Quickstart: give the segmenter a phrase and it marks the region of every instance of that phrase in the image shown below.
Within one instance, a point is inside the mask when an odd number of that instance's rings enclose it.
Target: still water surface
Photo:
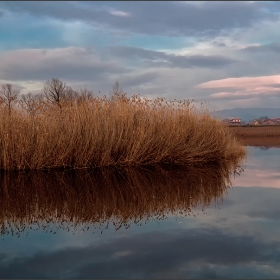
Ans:
[[[110,172],[92,176],[82,172],[75,175],[57,175],[54,180],[49,174],[18,175],[13,178],[2,173],[1,185],[1,202],[0,278],[166,278],[280,278],[280,148],[247,147],[248,156],[244,163],[244,172],[239,170],[232,180],[233,186],[229,187],[227,170],[215,171],[215,167],[209,170],[189,174],[179,171],[173,175],[167,170],[158,172],[151,170],[145,175],[136,173],[117,175]],[[95,185],[93,192],[89,185]],[[82,184],[83,192],[79,191]]]

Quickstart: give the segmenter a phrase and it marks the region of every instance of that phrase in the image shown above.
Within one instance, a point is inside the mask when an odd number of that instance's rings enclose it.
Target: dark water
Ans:
[[[130,170],[120,173],[110,170],[92,173],[86,171],[57,173],[1,174],[0,210],[1,236],[0,245],[0,278],[159,278],[280,278],[280,148],[260,148],[248,147],[248,157],[245,161],[244,172],[237,167],[235,177],[230,175],[234,166],[212,166],[207,169],[169,170],[165,169],[141,170]],[[230,188],[230,177],[233,184]]]

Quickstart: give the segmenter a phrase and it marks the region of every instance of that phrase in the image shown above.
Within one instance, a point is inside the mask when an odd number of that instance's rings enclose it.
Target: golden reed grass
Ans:
[[[230,127],[230,129],[234,134],[236,137],[241,138],[255,137],[259,138],[261,137],[268,138],[266,137],[276,138],[280,138],[280,125],[269,125],[265,126],[257,125],[255,126],[240,126]]]
[[[181,165],[199,165],[212,162],[234,159],[246,154],[244,149],[232,135],[227,127],[217,120],[210,117],[207,111],[200,111],[188,101],[180,101],[174,102],[159,98],[151,100],[135,96],[130,98],[125,94],[114,93],[112,97],[92,97],[85,101],[80,98],[74,98],[64,102],[60,101],[59,106],[50,105],[44,100],[34,101],[33,108],[29,107],[26,111],[14,108],[9,114],[6,107],[2,107],[0,111],[0,169],[5,170],[43,169],[58,168],[83,168],[113,166],[118,167],[162,164]]]
[[[133,223],[140,225],[150,219],[163,219],[172,214],[183,216],[193,214],[195,209],[208,207],[212,202],[217,203],[223,196],[231,185],[232,175],[240,174],[242,168],[236,163],[222,163],[205,169],[198,168],[182,167],[176,169],[155,167],[142,169],[124,168],[121,172],[112,168],[69,171],[55,171],[51,172],[43,171],[9,172],[2,171],[0,175],[0,229],[2,235],[11,234],[15,235],[30,229],[41,229],[45,231],[54,231],[58,229],[70,230],[79,227],[85,230],[89,227],[103,229],[110,224],[117,230],[122,227],[128,227]]]

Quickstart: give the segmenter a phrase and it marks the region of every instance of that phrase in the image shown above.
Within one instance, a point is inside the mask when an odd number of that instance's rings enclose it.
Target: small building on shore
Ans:
[[[280,118],[273,118],[270,120],[273,120],[276,124],[280,124]]]
[[[250,125],[280,125],[280,118],[269,118],[265,119],[255,119],[249,122]]]
[[[240,125],[241,123],[241,119],[239,118],[226,118],[228,119],[224,119],[223,122],[229,125]]]
[[[251,121],[248,123],[251,125],[260,125],[261,124],[261,120],[257,119],[255,119]]]
[[[277,125],[277,121],[276,121],[272,119],[267,119],[263,121],[262,124],[263,125]]]

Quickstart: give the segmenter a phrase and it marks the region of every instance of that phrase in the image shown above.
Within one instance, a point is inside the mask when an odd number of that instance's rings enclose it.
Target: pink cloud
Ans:
[[[214,80],[197,85],[196,88],[209,89],[218,89],[220,88],[225,89],[229,89],[232,91],[225,91],[213,93],[209,96],[212,98],[219,99],[225,99],[248,98],[264,96],[280,96],[280,87],[279,89],[280,81],[280,75],[273,75],[271,76],[250,77],[230,78],[222,79],[218,80]]]
[[[249,77],[232,78],[228,78],[224,79],[210,81],[205,83],[202,83],[196,86],[198,88],[238,88],[238,89],[242,88],[246,89],[247,88],[255,88],[259,87],[270,86],[274,84],[280,84],[280,75],[273,75],[271,76]]]
[[[237,48],[241,50],[242,50],[246,49],[250,47],[258,47],[262,45],[260,44],[251,44],[247,45],[244,45]]]
[[[268,162],[266,156],[265,158],[254,156],[252,149],[247,148],[248,154],[247,158],[244,162],[244,172],[240,173],[242,174],[233,179],[234,186],[247,187],[254,187],[275,188],[280,188],[280,171],[274,163],[274,161]],[[277,148],[272,148],[275,149]]]
[[[280,176],[279,172],[271,170],[264,170],[260,168],[258,169],[249,168],[251,169],[245,169],[245,171],[240,177],[236,177],[233,181],[233,182],[235,186],[248,187],[265,187],[276,188],[280,188]]]
[[[211,94],[210,97],[215,98],[224,98],[222,99],[229,98],[244,98],[246,99],[255,96],[263,96],[261,95],[268,96],[275,96],[280,95],[280,88],[266,87],[260,87],[256,88],[250,88],[233,92],[220,92]]]

